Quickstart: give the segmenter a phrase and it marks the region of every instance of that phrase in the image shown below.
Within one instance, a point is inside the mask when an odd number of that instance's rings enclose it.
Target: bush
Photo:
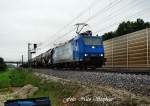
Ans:
[[[0,71],[5,71],[6,69],[6,65],[3,58],[1,56],[0,59]]]

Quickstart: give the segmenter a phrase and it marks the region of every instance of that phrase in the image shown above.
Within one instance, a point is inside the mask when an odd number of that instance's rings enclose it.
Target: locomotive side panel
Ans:
[[[54,51],[52,58],[53,56],[53,62],[54,64],[57,63],[71,62],[74,61],[73,56],[73,42],[71,41],[61,46],[55,48]]]

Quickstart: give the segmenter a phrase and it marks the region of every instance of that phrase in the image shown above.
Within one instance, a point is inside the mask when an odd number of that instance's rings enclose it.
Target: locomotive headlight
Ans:
[[[95,47],[96,46],[92,46],[93,50]]]
[[[83,54],[86,56],[88,56],[88,54]]]
[[[104,54],[100,54],[101,58],[103,55]]]

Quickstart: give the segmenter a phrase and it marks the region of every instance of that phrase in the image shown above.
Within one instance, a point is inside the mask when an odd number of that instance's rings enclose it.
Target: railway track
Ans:
[[[97,69],[97,71],[104,72],[111,72],[116,73],[129,74],[139,74],[146,75],[150,75],[150,68],[109,68],[105,67],[107,68],[101,68]]]
[[[110,86],[114,88],[124,89],[130,91],[134,93],[140,94],[148,96],[150,96],[150,76],[146,74],[138,74],[134,73],[130,74],[127,72],[123,73],[119,73],[117,72],[118,70],[114,73],[112,69],[110,70],[107,68],[92,70],[63,70],[65,69],[61,70],[55,69],[56,70],[50,69],[33,69],[34,72],[37,72],[50,75],[52,76],[59,77],[65,79],[76,81],[80,81],[81,83],[92,84],[97,85]]]
[[[73,69],[75,70],[69,69],[57,69],[43,68],[47,70],[47,69],[51,70],[64,71],[75,71],[90,72],[98,72],[103,73],[101,72],[108,73],[116,73],[120,74],[118,73],[123,74],[130,74],[141,75],[139,74],[144,75],[150,75],[150,69],[148,68],[114,68],[106,67],[104,68],[99,68],[92,70],[94,69],[88,69],[84,70],[83,68],[83,70],[79,69]]]

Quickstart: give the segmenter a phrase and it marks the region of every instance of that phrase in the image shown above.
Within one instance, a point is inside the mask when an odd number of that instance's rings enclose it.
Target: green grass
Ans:
[[[29,97],[43,97],[48,96],[50,99],[52,103],[52,106],[57,106],[61,105],[63,97],[64,98],[68,98],[69,96],[73,96],[77,91],[80,87],[76,85],[69,83],[71,84],[63,84],[59,82],[50,81],[44,82],[43,82],[38,78],[31,72],[24,71],[18,70],[12,69],[14,70],[9,70],[2,72],[0,72],[0,92],[2,88],[3,89],[10,87],[21,87],[27,84],[31,84],[39,88],[39,89],[36,93]]]
[[[38,92],[37,92],[31,97],[38,97],[45,96],[49,96],[51,101],[53,105],[54,106],[60,106],[62,102],[62,99],[67,98],[74,95],[77,91],[79,88],[79,86],[71,84],[64,84],[57,82],[50,81],[44,84],[40,84],[38,87],[40,88]]]
[[[8,70],[6,71],[0,71],[0,90],[2,88],[6,88],[10,86],[9,72]]]
[[[12,69],[14,70],[9,70],[2,72],[0,72],[0,89],[10,87],[21,87],[27,84],[31,84],[37,86],[40,80],[41,79],[39,79],[30,72],[20,71],[22,70],[18,70]]]

